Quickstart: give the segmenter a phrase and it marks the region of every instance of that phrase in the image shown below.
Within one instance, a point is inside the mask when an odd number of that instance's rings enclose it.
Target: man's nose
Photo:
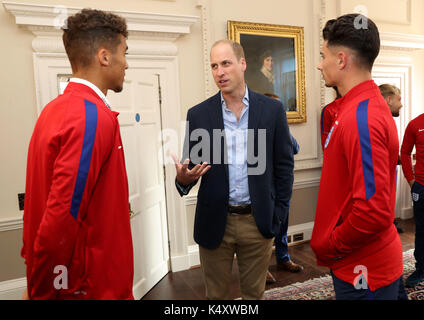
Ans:
[[[222,77],[220,76],[224,75],[224,71],[222,67],[217,67],[216,73],[218,74],[216,75]]]

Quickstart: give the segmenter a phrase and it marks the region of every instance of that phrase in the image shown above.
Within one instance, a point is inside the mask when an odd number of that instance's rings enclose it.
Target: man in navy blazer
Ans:
[[[236,253],[240,276],[240,284],[243,299],[262,299],[264,290],[267,270],[272,251],[272,241],[281,221],[287,220],[292,189],[294,162],[290,135],[285,112],[281,102],[254,92],[247,88],[244,78],[246,67],[243,49],[240,44],[229,40],[220,40],[213,45],[211,51],[211,66],[214,79],[220,90],[217,94],[190,109],[187,114],[187,124],[182,163],[174,156],[177,173],[176,186],[181,196],[186,195],[201,177],[201,183],[198,191],[194,230],[194,239],[199,245],[199,255],[204,276],[207,299],[228,299],[233,259]]]

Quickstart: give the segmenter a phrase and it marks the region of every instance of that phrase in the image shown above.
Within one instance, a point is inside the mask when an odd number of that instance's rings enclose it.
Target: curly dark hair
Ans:
[[[379,53],[380,49],[380,40],[378,28],[372,20],[360,14],[347,14],[334,19],[328,20],[323,30],[323,34],[324,40],[327,40],[327,46],[343,46],[355,51],[360,65],[365,67],[369,70],[371,70],[375,60]]]
[[[94,9],[83,9],[82,11],[68,18],[63,31],[63,40],[64,46],[74,72],[80,67],[85,67],[91,64],[92,60],[98,49],[102,46],[114,52],[121,41],[119,35],[123,35],[126,39],[128,35],[126,20],[123,18],[114,14]]]

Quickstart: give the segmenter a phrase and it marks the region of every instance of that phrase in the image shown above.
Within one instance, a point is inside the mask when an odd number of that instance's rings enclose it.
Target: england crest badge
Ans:
[[[419,199],[419,194],[418,193],[414,193],[413,191],[412,196],[412,198],[414,202],[417,202]]]

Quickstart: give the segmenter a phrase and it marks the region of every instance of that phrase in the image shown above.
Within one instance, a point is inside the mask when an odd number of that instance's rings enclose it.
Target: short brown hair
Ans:
[[[379,86],[379,87],[381,94],[384,98],[388,98],[386,97],[391,96],[400,95],[401,93],[400,89],[393,85],[389,84],[383,84]]]
[[[128,37],[127,27],[125,19],[114,14],[94,9],[83,9],[82,11],[68,18],[63,30],[64,32],[62,37],[65,49],[74,72],[80,67],[86,67],[92,63],[92,60],[98,49],[102,46],[114,52],[121,41],[119,35]]]
[[[244,50],[242,46],[238,43],[234,41],[226,39],[222,39],[224,40],[219,40],[215,42],[212,46],[211,51],[217,45],[222,43],[227,44],[231,46],[234,53],[238,61],[239,60],[242,58],[245,58]]]

